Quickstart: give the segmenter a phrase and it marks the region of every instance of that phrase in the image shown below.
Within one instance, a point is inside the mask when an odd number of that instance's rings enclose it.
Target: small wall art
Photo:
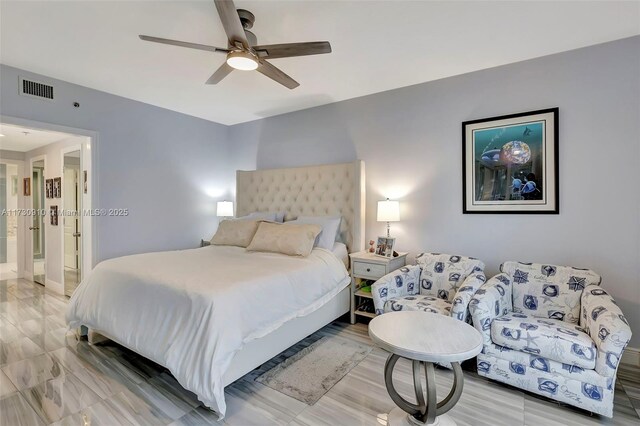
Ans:
[[[53,198],[61,198],[61,188],[62,184],[61,177],[57,177],[53,179]]]

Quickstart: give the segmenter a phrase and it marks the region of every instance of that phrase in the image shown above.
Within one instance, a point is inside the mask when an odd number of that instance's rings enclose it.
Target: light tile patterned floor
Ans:
[[[257,373],[249,374],[226,389],[228,412],[224,422],[216,422],[217,416],[200,405],[195,395],[183,389],[165,369],[115,344],[90,345],[65,334],[64,315],[67,298],[45,292],[42,286],[25,280],[0,280],[0,425],[140,425],[198,425],[207,424],[252,425],[377,425],[394,406],[386,391],[383,380],[383,368],[387,353],[377,348],[314,405],[309,406],[254,381]],[[576,409],[484,379],[471,372],[465,372],[465,386],[461,400],[449,414],[461,425],[594,425],[599,424],[640,425],[640,369],[620,369],[616,390],[614,418],[608,419]],[[323,328],[318,334],[337,334],[370,344],[365,326],[336,323]],[[399,362],[395,382],[400,392],[411,394],[411,377],[409,363]],[[437,370],[438,393],[444,394],[453,381],[449,370]]]

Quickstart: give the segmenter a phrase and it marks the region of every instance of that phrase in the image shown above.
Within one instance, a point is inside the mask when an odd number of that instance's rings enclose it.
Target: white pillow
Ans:
[[[338,237],[340,229],[342,217],[340,216],[300,216],[295,220],[286,222],[285,224],[311,224],[320,225],[322,229],[321,233],[316,238],[314,246],[326,249],[331,251]]]
[[[282,223],[284,220],[284,212],[252,212],[245,216],[236,219],[266,220],[265,221],[277,222]]]

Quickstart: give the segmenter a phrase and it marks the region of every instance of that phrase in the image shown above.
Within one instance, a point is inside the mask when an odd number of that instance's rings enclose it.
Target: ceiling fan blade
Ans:
[[[235,42],[239,42],[243,44],[245,48],[249,48],[249,44],[237,11],[235,6],[232,0],[215,0],[215,4],[226,34],[231,45],[235,45]]]
[[[259,65],[257,71],[279,83],[290,89],[293,89],[299,86],[299,83],[286,74],[282,71],[268,62],[264,60],[260,60]]]
[[[213,52],[221,52],[226,53],[230,50],[227,49],[206,45],[175,40],[144,35],[139,35],[139,39],[146,41],[171,45],[201,50]]]
[[[215,72],[206,82],[206,84],[216,84],[218,83],[234,70],[234,69],[225,62],[218,68]]]
[[[267,45],[258,45],[253,47],[260,58],[271,59],[280,58],[301,56],[322,54],[331,53],[332,49],[330,43],[326,41],[321,41],[319,42],[313,42],[291,43]]]

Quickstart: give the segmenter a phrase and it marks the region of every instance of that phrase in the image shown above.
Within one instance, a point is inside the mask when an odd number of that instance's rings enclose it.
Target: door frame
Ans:
[[[71,152],[80,151],[80,161],[78,181],[83,186],[83,176],[85,163],[84,158],[86,152],[81,143],[67,147],[61,149],[60,158],[62,182],[62,189],[63,193],[60,202],[60,211],[65,211],[64,196],[64,161],[65,155]],[[85,195],[82,186],[80,188],[81,206],[80,229],[81,235],[80,239],[81,249],[80,254],[81,262],[79,266],[80,272],[80,280],[83,277],[85,264],[84,257],[85,253],[84,244],[85,242],[83,238],[84,232],[84,224],[86,216],[84,216],[83,212],[90,211],[91,205],[85,208]],[[63,291],[64,294],[65,266],[65,246],[64,223],[64,217],[62,223],[61,254],[62,252],[61,272]]]
[[[33,178],[34,170],[34,163],[41,161],[44,163],[42,177],[43,182],[46,182],[47,164],[47,160],[45,155],[37,155],[39,156],[32,157],[29,162],[29,174],[31,189],[31,195],[29,198],[29,208],[34,215],[40,216],[39,212],[35,212],[34,201],[35,194]],[[29,226],[33,226],[33,217],[27,216],[30,221],[31,225],[25,227],[25,233],[28,235],[26,247],[30,249],[26,258],[29,262],[29,269],[25,268],[26,277],[32,281],[33,281],[35,276],[34,263],[34,257],[33,234],[29,231]],[[45,194],[45,203],[40,207],[45,213],[45,219],[39,218],[40,231],[44,237],[41,241],[45,243],[41,249],[45,251],[44,259],[45,267],[45,281],[42,285],[46,286],[48,280],[46,271],[47,257],[48,253],[46,249],[46,243],[47,239],[46,234],[46,217],[47,207]]]
[[[83,193],[83,209],[91,209],[99,204],[99,172],[98,168],[99,140],[99,133],[95,131],[17,117],[9,116],[0,114],[0,123],[28,127],[40,130],[61,132],[79,136],[85,136],[89,141],[83,144],[81,154],[85,163],[83,167],[88,173],[88,191],[85,198]],[[85,275],[91,271],[96,263],[98,234],[97,221],[90,215],[84,215],[82,222],[82,245],[83,249],[82,270]],[[23,261],[25,264],[28,259],[33,257],[33,250],[29,254],[25,248]],[[26,234],[29,230],[24,229],[24,233],[19,232],[19,236],[26,240]],[[56,288],[52,290],[64,293],[64,285],[61,289]],[[61,267],[64,268],[64,262]]]

